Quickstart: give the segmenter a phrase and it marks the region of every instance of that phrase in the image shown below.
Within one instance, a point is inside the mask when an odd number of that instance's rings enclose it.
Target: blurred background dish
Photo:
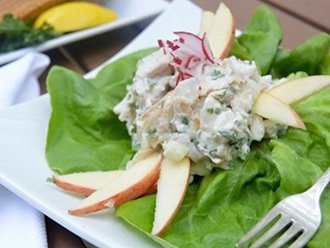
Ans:
[[[124,1],[118,0],[104,0],[99,3],[101,7],[115,12],[117,16],[117,19],[103,24],[79,30],[78,31],[60,34],[55,37],[45,41],[37,45],[19,48],[13,51],[0,53],[0,65],[11,61],[20,57],[30,51],[36,51],[43,52],[55,48],[100,34],[129,25],[150,17],[154,16],[164,10],[169,5],[165,0],[145,0],[142,6],[139,1],[129,0]],[[0,8],[0,20],[7,14],[11,14],[13,18],[17,18],[21,21],[27,23],[31,22],[41,14],[48,9],[67,0],[27,1],[16,0],[14,1],[1,1]],[[3,35],[2,29],[0,27],[0,36]],[[2,47],[4,43],[0,44],[0,52]],[[148,8],[147,8],[143,5],[148,5]],[[30,4],[35,3],[40,5]]]

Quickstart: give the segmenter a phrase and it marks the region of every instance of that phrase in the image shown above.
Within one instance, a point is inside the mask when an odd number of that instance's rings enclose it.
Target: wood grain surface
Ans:
[[[323,30],[330,33],[330,23],[329,18],[330,4],[330,0],[319,0],[315,1],[307,0],[289,0],[291,1],[283,0],[265,0],[265,2],[274,6],[288,13],[303,22],[308,23],[318,29]]]

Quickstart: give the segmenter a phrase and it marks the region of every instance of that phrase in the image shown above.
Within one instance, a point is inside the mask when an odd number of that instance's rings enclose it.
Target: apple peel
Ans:
[[[114,180],[124,172],[123,170],[116,170],[114,171],[96,171],[76,173],[69,174],[56,176],[54,174],[53,179],[54,183],[60,188],[64,190],[88,196],[90,195],[103,186],[109,182]]]
[[[123,203],[136,198],[144,194],[146,190],[157,182],[160,170],[160,165],[162,158],[162,154],[159,152],[155,152],[143,160],[142,159],[135,165],[127,169],[124,173],[95,192],[83,200],[76,206],[68,211],[71,215],[83,215],[98,211],[105,208],[111,203],[112,206],[117,206]]]
[[[228,55],[234,42],[235,37],[235,33],[236,27],[235,20],[231,11],[225,4],[221,2],[219,6],[214,15],[207,12],[202,12],[202,18],[200,26],[200,31],[201,35],[204,35],[201,32],[205,32],[209,42],[211,50],[214,56],[221,59],[226,58]]]

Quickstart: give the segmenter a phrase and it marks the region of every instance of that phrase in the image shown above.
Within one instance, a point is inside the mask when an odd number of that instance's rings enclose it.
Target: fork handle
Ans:
[[[330,166],[322,175],[315,184],[311,187],[309,191],[313,191],[313,194],[319,198],[328,184],[329,184],[330,180]]]

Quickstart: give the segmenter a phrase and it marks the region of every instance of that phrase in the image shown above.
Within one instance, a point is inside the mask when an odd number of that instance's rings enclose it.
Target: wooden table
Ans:
[[[330,22],[329,20],[330,0],[292,0],[288,1],[284,0],[225,0],[224,2],[229,6],[236,18],[237,28],[242,29],[246,26],[247,21],[257,6],[264,4],[271,8],[279,17],[284,33],[283,47],[287,48],[291,48],[295,47],[309,37],[320,32],[330,32]],[[67,46],[61,50],[53,50],[46,53],[51,57],[52,65],[61,65],[83,74],[93,69],[108,59],[121,49],[139,34],[153,19],[149,19],[128,27],[117,30],[78,42]],[[46,217],[49,248],[76,248],[85,247],[81,239]],[[207,0],[194,0],[195,3],[205,9],[214,11],[217,7],[220,1]],[[41,91],[46,92],[44,81],[47,73],[42,76]]]

